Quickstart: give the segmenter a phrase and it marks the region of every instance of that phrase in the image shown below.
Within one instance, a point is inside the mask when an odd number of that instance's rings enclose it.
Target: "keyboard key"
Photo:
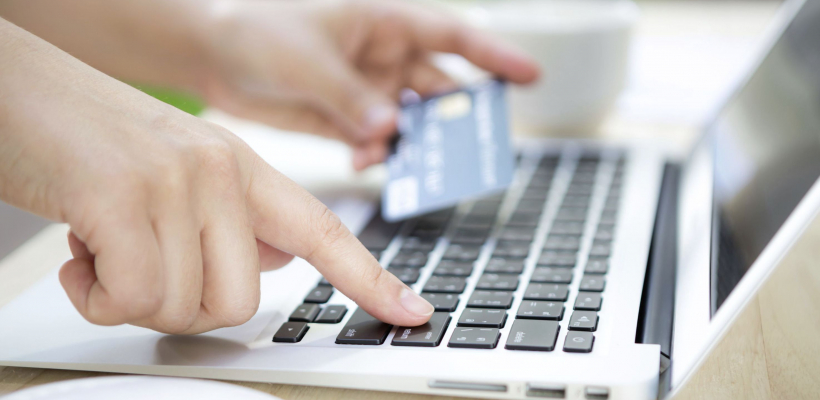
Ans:
[[[576,171],[572,178],[572,183],[579,183],[590,184],[595,183],[597,178],[595,170],[590,171]]]
[[[517,290],[519,281],[517,275],[502,274],[490,274],[484,273],[479,279],[475,288],[483,290],[504,290],[513,291]]]
[[[543,201],[541,202],[545,202],[548,196],[548,192],[547,188],[528,188],[521,194],[521,199]]]
[[[525,258],[529,255],[531,244],[527,242],[507,241],[499,241],[492,254],[493,257],[512,258]]]
[[[534,171],[532,179],[533,180],[537,179],[546,180],[552,179],[555,173],[555,169],[553,168],[547,169],[543,169],[539,168]]]
[[[538,226],[540,218],[540,214],[526,213],[516,212],[511,215],[509,220],[506,222],[506,226],[526,227],[534,228]]]
[[[553,169],[557,166],[558,162],[559,156],[555,155],[545,155],[539,162],[538,168],[542,170]]]
[[[320,323],[326,323],[333,324],[340,323],[346,314],[347,310],[347,307],[343,305],[329,305],[324,308],[316,318],[313,322]]]
[[[463,228],[458,228],[454,233],[451,239],[451,243],[465,244],[480,245],[484,243],[489,235],[489,230],[485,229]]]
[[[579,292],[579,293],[575,301],[574,308],[576,310],[594,311],[598,311],[601,309],[602,301],[602,297],[600,293],[583,292]]]
[[[329,300],[332,295],[334,291],[332,286],[317,286],[312,290],[304,300],[304,303],[325,303]]]
[[[621,173],[617,173],[613,175],[612,180],[610,183],[612,187],[622,186],[623,182],[623,174]]]
[[[597,241],[609,241],[613,240],[614,236],[614,226],[605,225],[603,226],[599,226],[593,238]]]
[[[584,275],[580,283],[579,290],[583,291],[596,292],[603,292],[605,285],[605,281],[603,277],[595,275]]]
[[[428,240],[435,240],[442,234],[446,226],[447,220],[436,220],[422,219],[417,221],[416,221],[414,226],[410,232],[409,236],[419,237]]]
[[[423,217],[416,220],[412,230],[425,231],[442,231],[446,227],[447,219],[443,218],[433,218]]]
[[[328,280],[327,282],[327,279],[323,277],[320,281],[319,280],[318,286],[332,286]]]
[[[467,245],[451,244],[447,249],[443,255],[443,259],[459,260],[464,261],[472,261],[476,260],[479,256],[481,248],[480,246],[471,246]]]
[[[515,227],[511,227],[503,230],[499,235],[499,240],[509,241],[513,241],[532,242],[535,237],[535,231],[533,228],[521,227],[519,228]]]
[[[426,240],[436,240],[442,235],[444,231],[443,227],[439,228],[427,227],[415,227],[410,231],[409,235],[414,237],[418,237],[422,238]]]
[[[614,198],[615,199],[607,199],[607,200],[604,204],[604,206],[603,211],[608,212],[616,212],[619,208],[620,203],[618,199]]]
[[[577,251],[580,247],[580,236],[553,235],[549,235],[546,240],[543,247],[546,250],[573,251]]]
[[[371,316],[359,307],[353,314],[341,331],[337,337],[335,343],[340,344],[373,345],[379,345],[383,344],[392,328],[392,325],[384,323]]]
[[[288,343],[296,343],[302,340],[309,328],[306,322],[285,322],[273,336],[273,342]]]
[[[373,218],[368,223],[358,236],[359,239],[368,250],[376,250],[381,251],[386,249],[401,226],[401,223],[389,223],[382,219],[381,214],[378,209]]]
[[[449,260],[441,260],[432,275],[445,276],[451,276],[466,277],[472,274],[474,266],[472,262],[465,262]]]
[[[404,283],[409,285],[413,284],[417,282],[420,276],[420,270],[416,268],[394,267],[390,267],[386,270],[391,273]]]
[[[467,304],[468,307],[493,308],[504,309],[508,309],[511,307],[513,300],[513,293],[508,291],[489,291],[475,290],[472,294]]]
[[[584,223],[565,221],[557,221],[552,224],[550,234],[573,235],[582,235],[584,231]]]
[[[445,276],[431,276],[424,286],[423,291],[425,292],[448,293],[452,293],[459,294],[463,292],[466,286],[466,282],[465,278]]]
[[[499,329],[493,328],[476,328],[456,327],[448,344],[448,347],[463,348],[492,349],[496,347],[500,337]]]
[[[589,207],[591,200],[591,196],[585,196],[569,195],[564,197],[562,204],[562,208],[585,208]]]
[[[524,259],[519,259],[491,258],[483,271],[486,273],[493,273],[516,274],[522,274],[524,267]]]
[[[517,211],[531,213],[539,213],[543,210],[544,206],[544,201],[537,200],[521,199],[514,209]]]
[[[483,201],[481,202],[476,202],[471,209],[469,213],[471,215],[479,215],[494,216],[498,213],[500,206],[501,202],[493,201]]]
[[[419,220],[424,221],[432,221],[442,223],[446,223],[452,216],[455,210],[454,206],[447,208],[425,214],[420,217],[419,216]]]
[[[453,294],[433,293],[421,293],[421,297],[423,298],[432,304],[437,312],[451,312],[455,311],[459,303],[459,299],[458,295]]]
[[[564,344],[563,351],[568,352],[588,353],[592,351],[594,341],[594,337],[591,332],[569,331],[567,334]]]
[[[495,214],[490,215],[476,214],[469,213],[459,222],[459,226],[463,227],[467,227],[471,226],[476,227],[492,226],[497,218]]]
[[[537,267],[534,271],[530,279],[530,282],[541,283],[562,283],[567,284],[571,282],[573,274],[571,269],[566,268],[544,267]]]
[[[568,286],[561,284],[552,284],[530,283],[527,288],[524,294],[524,300],[543,300],[562,301],[566,301],[568,294]]]
[[[590,257],[609,257],[611,252],[611,242],[607,241],[601,241],[595,240],[597,241],[593,241],[593,244],[590,250]]]
[[[289,318],[289,321],[302,322],[312,322],[320,312],[320,308],[318,304],[313,304],[307,303],[299,306],[292,312]]]
[[[505,310],[495,309],[469,308],[465,308],[461,315],[458,322],[458,326],[476,327],[503,328],[507,318],[507,314]]]
[[[567,189],[566,194],[571,195],[591,195],[593,191],[593,185],[584,183],[571,183]]]
[[[552,179],[552,174],[546,174],[542,176],[550,177],[547,179],[532,179],[527,185],[527,189],[536,189],[547,190],[551,187]]]
[[[402,243],[401,250],[404,252],[410,252],[417,251],[429,253],[433,250],[438,240],[431,238],[418,237],[410,236],[406,237]]]
[[[539,257],[537,264],[540,266],[567,267],[574,267],[577,261],[577,254],[573,252],[544,251]]]
[[[434,312],[429,321],[421,326],[413,327],[399,327],[391,343],[394,346],[436,347],[439,345],[446,330],[451,320],[449,313],[443,312]]]
[[[608,270],[608,260],[605,258],[590,258],[587,262],[584,271],[587,274],[606,274]]]
[[[587,210],[583,208],[561,208],[558,212],[555,217],[555,221],[567,221],[582,222],[586,220]]]
[[[617,211],[615,210],[604,210],[602,213],[599,223],[608,224],[615,224],[617,219]]]
[[[509,350],[554,351],[560,326],[558,322],[552,321],[526,320],[517,319],[513,324],[505,346]]]
[[[557,320],[562,320],[565,308],[563,303],[556,302],[524,300],[521,304],[516,314],[517,318],[532,319]]]
[[[390,261],[389,266],[394,267],[403,267],[420,268],[427,264],[428,258],[427,253],[422,251],[412,251],[408,252],[400,252]]]
[[[572,330],[581,331],[594,331],[597,329],[598,317],[597,312],[591,311],[574,311],[570,318],[568,329]]]

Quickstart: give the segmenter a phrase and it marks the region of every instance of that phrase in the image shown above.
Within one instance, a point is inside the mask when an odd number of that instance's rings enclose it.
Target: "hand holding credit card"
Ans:
[[[505,96],[505,84],[498,81],[490,81],[463,90],[434,97],[403,107],[398,126],[399,137],[387,160],[389,179],[382,192],[382,213],[385,220],[396,221],[433,211],[453,205],[466,198],[477,197],[505,189],[512,181],[514,169],[514,157],[510,141]]]

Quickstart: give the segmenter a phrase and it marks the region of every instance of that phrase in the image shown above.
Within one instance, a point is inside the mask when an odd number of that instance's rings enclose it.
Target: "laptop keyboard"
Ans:
[[[602,305],[620,198],[625,159],[614,156],[587,155],[574,159],[546,155],[518,171],[520,178],[506,192],[398,223],[388,223],[375,215],[358,238],[386,268],[403,282],[413,287],[436,308],[428,324],[417,327],[398,327],[390,345],[435,347],[440,345],[451,323],[457,323],[446,346],[456,348],[489,349],[498,347],[503,327],[512,323],[504,348],[508,350],[554,351],[563,320],[568,331],[561,349],[566,352],[588,353],[592,351]],[[300,341],[312,323],[340,323],[348,310],[344,305],[325,305],[334,293],[333,287],[323,278],[273,337],[274,342],[293,343]],[[339,332],[336,343],[340,345],[384,345],[393,328],[357,308]],[[553,178],[561,171],[571,171],[568,183],[556,184]],[[566,301],[574,297],[573,305]]]

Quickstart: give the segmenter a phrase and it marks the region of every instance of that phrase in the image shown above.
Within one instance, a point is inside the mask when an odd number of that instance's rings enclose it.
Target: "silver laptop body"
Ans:
[[[820,193],[816,183],[820,170],[820,2],[796,0],[785,4],[760,62],[711,121],[695,149],[682,156],[658,143],[605,143],[594,141],[531,140],[518,142],[520,159],[514,183],[506,192],[392,226],[372,217],[378,212],[374,196],[328,199],[328,203],[383,263],[437,303],[437,316],[449,322],[425,335],[403,327],[388,327],[384,336],[366,331],[384,329],[367,321],[351,300],[321,281],[321,275],[301,259],[278,271],[263,274],[260,312],[246,324],[195,336],[168,336],[133,326],[99,327],[84,321],[65,296],[54,271],[0,311],[0,361],[2,365],[225,379],[488,398],[647,399],[662,397],[680,388],[819,209]],[[294,316],[316,321],[315,312],[329,311],[331,305],[347,308],[339,322],[326,315],[321,322],[307,322],[308,331],[295,343],[272,341],[284,323]]]

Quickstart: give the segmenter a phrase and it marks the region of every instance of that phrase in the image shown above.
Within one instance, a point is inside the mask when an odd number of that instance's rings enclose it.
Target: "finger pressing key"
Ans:
[[[405,326],[418,326],[428,321],[434,310],[432,306],[394,276],[386,272],[372,255],[344,225],[340,219],[321,202],[260,159],[253,166],[253,178],[248,194],[254,232],[262,240],[281,250],[307,260],[335,287],[350,298],[371,315],[387,323]]]

